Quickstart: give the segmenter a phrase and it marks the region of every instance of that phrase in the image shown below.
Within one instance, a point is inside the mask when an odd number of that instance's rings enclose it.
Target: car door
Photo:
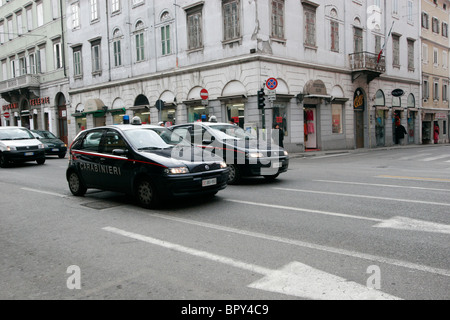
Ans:
[[[100,167],[102,178],[105,182],[109,190],[127,192],[132,189],[132,183],[134,175],[134,166],[132,148],[127,143],[119,131],[110,128],[103,137],[100,149],[101,156],[100,159]]]
[[[99,166],[101,157],[100,150],[100,145],[102,138],[106,131],[106,129],[96,129],[98,130],[93,130],[87,133],[84,138],[79,147],[75,150],[73,152],[77,159],[78,168],[83,180],[88,187],[92,187],[103,188],[103,182],[101,178],[100,170]]]

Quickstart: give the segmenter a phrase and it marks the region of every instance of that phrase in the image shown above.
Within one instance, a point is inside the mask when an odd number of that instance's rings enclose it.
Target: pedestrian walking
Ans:
[[[407,135],[407,132],[404,126],[400,124],[397,124],[395,132],[396,144],[400,144],[400,141],[405,138],[405,135]]]
[[[438,124],[436,123],[435,122],[434,131],[434,143],[437,144],[439,143],[440,129]]]

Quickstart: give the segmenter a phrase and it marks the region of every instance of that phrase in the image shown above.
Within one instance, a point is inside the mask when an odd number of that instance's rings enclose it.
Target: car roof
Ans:
[[[25,127],[15,126],[0,126],[0,130],[13,129],[26,129]]]
[[[118,129],[122,131],[134,130],[139,129],[165,129],[165,128],[160,126],[154,125],[149,125],[147,124],[141,125],[121,124],[119,125],[111,125],[99,127],[91,128],[90,128],[85,131],[89,131],[97,129]]]

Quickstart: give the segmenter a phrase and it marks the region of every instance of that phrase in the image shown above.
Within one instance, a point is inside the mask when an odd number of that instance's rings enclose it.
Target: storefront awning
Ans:
[[[88,113],[94,113],[98,111],[103,111],[103,109],[105,106],[105,105],[101,99],[88,99],[84,105],[85,107],[85,112]]]

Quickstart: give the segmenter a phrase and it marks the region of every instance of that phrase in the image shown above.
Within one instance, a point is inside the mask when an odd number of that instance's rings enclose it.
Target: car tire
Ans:
[[[43,158],[36,160],[36,161],[38,165],[42,165],[45,164],[46,160],[45,158]]]
[[[233,185],[239,183],[241,179],[241,174],[240,170],[238,166],[234,164],[230,164],[229,166],[228,164],[229,171],[228,184]]]
[[[9,166],[9,162],[3,154],[0,154],[0,167],[3,168],[7,168]]]
[[[61,159],[64,159],[66,155],[65,153],[64,154],[60,154],[57,156]]]
[[[72,194],[79,197],[84,196],[87,190],[87,189],[84,185],[79,175],[74,171],[73,171],[68,175],[68,180],[69,188]]]
[[[142,178],[137,181],[135,189],[135,197],[140,206],[147,209],[153,208],[158,204],[156,191],[153,184],[150,180],[149,178]]]

